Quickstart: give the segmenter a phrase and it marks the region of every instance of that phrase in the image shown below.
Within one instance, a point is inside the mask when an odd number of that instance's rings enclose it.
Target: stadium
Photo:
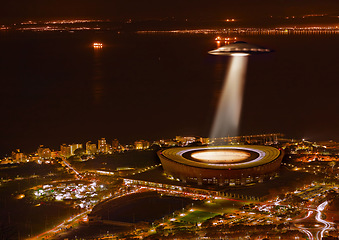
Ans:
[[[267,146],[251,145],[232,145],[228,146],[216,146],[177,148],[171,148],[157,152],[166,174],[174,178],[179,179],[184,182],[194,182],[200,185],[205,184],[216,184],[220,186],[226,185],[230,186],[245,185],[263,181],[275,177],[283,157],[283,152],[275,148]]]

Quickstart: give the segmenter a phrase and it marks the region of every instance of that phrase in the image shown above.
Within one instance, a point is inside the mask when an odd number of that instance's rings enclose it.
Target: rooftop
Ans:
[[[196,167],[214,169],[242,169],[255,167],[267,164],[273,161],[278,158],[281,154],[280,150],[272,147],[267,146],[255,145],[229,145],[225,146],[207,146],[199,147],[177,148],[172,148],[162,151],[158,154],[165,158],[182,164],[191,166]],[[233,150],[237,150],[244,153],[250,153],[251,155],[247,161],[237,161],[225,160],[220,162],[197,159],[191,157],[187,157],[187,153],[192,152],[214,152],[222,150],[226,155]],[[257,155],[254,157],[253,155]]]

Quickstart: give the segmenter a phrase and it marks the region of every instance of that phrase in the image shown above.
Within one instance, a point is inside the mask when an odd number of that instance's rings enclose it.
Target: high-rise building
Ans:
[[[177,141],[181,143],[180,145],[184,146],[188,146],[187,145],[196,141],[196,137],[188,137],[180,136],[176,136],[176,141]]]
[[[20,149],[16,149],[18,150],[12,152],[12,160],[16,162],[22,162],[26,160],[26,156],[21,152],[20,153]]]
[[[71,147],[68,145],[64,144],[63,143],[60,147],[61,156],[66,157],[72,156],[71,155]]]
[[[59,157],[59,152],[57,151],[52,151],[51,154],[51,158],[54,159],[58,157]]]
[[[201,137],[200,140],[201,143],[205,145],[210,143],[210,139],[205,137]]]
[[[86,144],[86,153],[89,154],[96,154],[97,152],[97,148],[96,144],[95,144],[90,141],[89,140]]]
[[[112,154],[113,152],[113,150],[110,144],[106,144],[104,153],[107,153]]]
[[[135,141],[134,145],[136,150],[141,150],[148,149],[150,147],[150,143],[149,142],[144,140],[139,140],[141,141]]]
[[[48,148],[47,148],[42,145],[41,144],[37,151],[38,155],[39,158],[42,159],[50,159],[51,157],[51,150]]]
[[[106,151],[107,146],[106,148],[107,143],[105,138],[102,138],[98,140],[98,152],[101,153],[105,153]]]
[[[70,148],[71,155],[74,155],[74,151],[77,149],[83,148],[83,145],[81,144],[72,144],[71,143]]]
[[[115,151],[117,151],[119,147],[120,144],[119,143],[118,139],[114,139],[112,142],[112,149]]]

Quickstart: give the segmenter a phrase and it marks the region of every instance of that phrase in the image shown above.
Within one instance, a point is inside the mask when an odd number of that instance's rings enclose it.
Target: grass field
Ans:
[[[194,223],[198,222],[202,222],[219,214],[217,213],[201,211],[193,211],[195,212],[191,212],[187,215],[181,218],[180,220],[187,222],[191,222]]]
[[[213,212],[221,214],[226,213],[230,213],[240,209],[243,205],[249,203],[249,201],[228,200],[217,199],[219,200],[214,200],[211,202],[210,203],[206,202],[197,206],[197,210],[208,212]]]

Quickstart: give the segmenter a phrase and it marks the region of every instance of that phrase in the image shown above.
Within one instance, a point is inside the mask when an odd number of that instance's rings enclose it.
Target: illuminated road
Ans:
[[[318,206],[316,210],[308,209],[308,211],[307,215],[303,218],[297,220],[298,222],[304,220],[305,220],[310,218],[311,221],[314,216],[315,221],[316,221],[324,225],[323,227],[313,228],[312,229],[299,226],[297,228],[306,234],[310,240],[321,240],[324,236],[325,232],[331,229],[334,223],[326,221],[327,220],[322,219],[322,213],[323,211],[326,207],[328,203],[327,200],[319,205]]]
[[[72,227],[76,224],[82,221],[86,218],[87,214],[91,213],[91,212],[94,207],[94,206],[90,208],[89,208],[84,212],[83,212],[64,221],[55,227],[40,234],[34,237],[30,238],[29,239],[29,240],[50,239],[54,239],[56,234],[60,234],[64,232],[71,227]],[[102,201],[109,201],[114,200],[121,197],[140,192],[144,191],[146,189],[137,189],[124,193],[123,193],[117,196],[113,196],[110,200],[109,197],[103,198]]]
[[[322,212],[328,204],[327,200],[317,207],[317,213],[315,217],[316,221],[317,221],[325,225],[322,229],[322,230],[317,232],[316,238],[317,240],[321,240],[323,238],[325,231],[326,231],[332,228],[332,226],[334,223],[326,221],[321,218],[322,216]]]
[[[172,190],[154,187],[147,187],[143,186],[141,187],[139,186],[140,189],[148,190],[152,191],[163,192],[168,195],[175,195],[184,197],[195,198],[202,200],[205,199],[209,199],[211,196],[212,195],[196,193],[182,191],[176,190]],[[216,196],[213,198],[218,199],[220,199],[238,202],[243,202],[254,201],[256,200],[244,199],[236,199],[236,197],[232,198],[230,197],[220,196]],[[137,186],[130,185],[130,186],[135,187]],[[129,186],[128,183],[127,186]]]
[[[67,159],[63,157],[62,160],[65,165],[72,171],[76,174],[77,178],[78,178],[82,179],[83,177],[77,170],[72,167],[70,163],[66,160]]]
[[[80,221],[85,217],[86,217],[88,213],[90,213],[91,210],[86,210],[88,211],[79,214],[66,220],[60,224],[53,228],[38,235],[38,236],[28,239],[30,240],[47,239],[52,238],[56,235],[55,234],[63,232],[64,230],[73,226]]]
[[[312,235],[311,231],[307,230],[308,229],[300,226],[298,228],[307,235],[309,240],[314,240],[313,233]],[[314,211],[313,210],[309,210],[307,214],[304,218],[300,219],[298,219],[298,221],[305,220],[309,218],[313,215]]]

